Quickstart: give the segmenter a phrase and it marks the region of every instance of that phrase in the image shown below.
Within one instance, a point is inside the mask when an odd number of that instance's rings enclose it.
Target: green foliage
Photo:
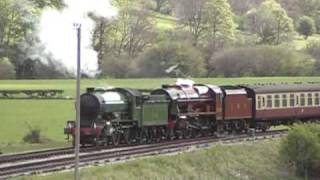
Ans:
[[[234,18],[233,20],[234,15],[229,4],[227,0],[210,0],[205,4],[204,15],[204,20],[206,25],[205,39],[207,40],[209,48],[213,51],[217,49],[220,49],[228,43],[234,40],[235,28]]]
[[[307,51],[311,56],[315,58],[316,62],[315,63],[315,70],[317,73],[318,75],[320,72],[320,41],[312,41],[308,43],[307,47]]]
[[[117,7],[119,7],[118,14],[116,18],[109,21],[102,18],[94,18],[99,25],[95,31],[94,36],[94,43],[95,49],[100,53],[100,62],[109,57],[104,57],[104,54],[118,56],[125,54],[132,58],[133,58],[143,51],[145,47],[152,44],[155,37],[154,27],[152,23],[149,18],[150,14],[145,1],[137,0],[138,1],[124,0],[116,0],[112,3]]]
[[[260,43],[269,44],[279,44],[282,42],[291,40],[294,31],[292,18],[288,17],[286,12],[281,6],[281,5],[274,0],[267,0],[260,5],[257,9],[253,9],[248,13],[247,18],[247,29],[253,33],[256,33],[260,38]]]
[[[300,18],[297,27],[298,25],[297,30],[300,34],[305,36],[305,40],[306,39],[310,36],[316,32],[316,28],[315,23],[313,19],[307,16],[304,16]]]
[[[170,0],[153,0],[155,5],[154,4],[154,8],[153,9],[157,12],[165,14],[170,14],[172,11],[172,2],[171,4]]]
[[[175,2],[175,14],[177,18],[179,18],[181,24],[185,26],[193,38],[192,42],[196,47],[199,43],[204,44],[213,50],[220,46],[220,47],[231,39],[233,38],[235,26],[234,24],[233,15],[231,8],[227,0],[177,0]]]
[[[289,133],[287,137],[283,140],[280,151],[281,156],[284,161],[289,167],[294,169],[297,174],[303,177],[309,178],[316,177],[320,177],[320,171],[319,173],[320,165],[320,124],[300,124],[302,125],[297,125],[293,127],[293,128]]]
[[[204,62],[201,53],[196,49],[189,45],[185,43],[173,42],[162,42],[157,46],[150,49],[139,57],[139,62],[137,67],[139,68],[139,75],[143,77],[163,77],[167,76],[180,77],[198,77],[204,75]]]
[[[0,61],[0,79],[14,79],[15,77],[15,69],[11,62],[10,62],[8,58],[1,58]]]
[[[315,22],[316,28],[318,33],[320,34],[320,11],[319,11],[316,16],[315,18]]]
[[[126,78],[130,77],[131,74],[132,76],[134,69],[134,64],[133,60],[131,60],[129,56],[125,55],[116,56],[111,54],[109,56],[105,56],[108,58],[104,60],[100,66],[100,69],[102,72],[101,76],[104,77],[122,78]]]
[[[24,39],[29,32],[32,28],[34,22],[35,16],[32,6],[33,4],[26,0],[1,0],[0,3],[0,48],[7,50],[8,48],[12,48]]]
[[[27,59],[30,52],[32,48],[29,46],[36,46],[38,43],[38,38],[35,34],[41,13],[44,8],[49,6],[52,7],[62,8],[62,0],[1,0],[0,3],[0,58],[6,57],[9,58],[15,69],[17,78],[34,78],[35,75],[38,75],[36,71],[40,72],[41,70],[35,68],[34,65],[39,64],[43,67],[46,66],[42,63],[40,63],[30,59]],[[54,70],[56,67],[51,66]],[[56,76],[52,76],[51,78],[58,77]],[[35,48],[40,48],[38,47],[32,47]]]
[[[46,7],[54,7],[58,9],[60,9],[64,6],[63,1],[64,0],[29,0],[34,3],[37,7],[38,8],[42,9]]]
[[[230,49],[223,52],[219,53],[212,57],[209,66],[209,74],[227,77],[248,76],[289,76],[308,75],[312,75],[314,72],[314,61],[311,57],[306,55],[302,53],[296,52],[284,47],[264,46],[256,47],[240,48]]]
[[[303,15],[309,16],[311,17],[315,17],[320,9],[320,1],[318,0],[299,0],[298,3],[299,6],[301,11],[302,11]]]

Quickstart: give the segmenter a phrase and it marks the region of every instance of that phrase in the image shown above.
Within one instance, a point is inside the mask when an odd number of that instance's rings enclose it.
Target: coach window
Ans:
[[[305,106],[305,94],[300,94],[300,104],[301,106]]]
[[[294,107],[295,105],[295,95],[294,94],[290,94],[290,107]]]
[[[282,107],[287,107],[287,96],[288,95],[284,94],[282,96]]]
[[[261,109],[261,96],[256,97],[258,98],[257,103],[257,109]]]
[[[272,108],[272,97],[273,96],[269,95],[267,97],[267,106],[268,108]]]
[[[307,103],[308,101],[307,105],[308,103],[308,106],[312,106],[313,104],[312,100],[313,102],[312,93],[308,93],[307,97],[308,95]]]
[[[275,95],[274,98],[274,106],[278,108],[279,106],[280,108],[280,96],[279,95]]]
[[[315,105],[319,105],[320,104],[319,93],[315,93]]]

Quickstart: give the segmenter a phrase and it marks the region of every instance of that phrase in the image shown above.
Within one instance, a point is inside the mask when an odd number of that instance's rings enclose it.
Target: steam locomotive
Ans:
[[[217,86],[205,84],[194,84],[164,85],[160,89],[156,89],[147,94],[135,89],[125,88],[115,88],[111,89],[95,88],[87,88],[87,92],[81,95],[80,143],[83,145],[110,145],[158,142],[165,139],[188,138],[201,136],[216,135],[228,132],[230,133],[235,132],[242,133],[252,129],[265,131],[272,126],[287,124],[291,124],[297,121],[315,121],[320,118],[320,84],[312,83],[298,83],[294,84],[241,85],[231,86]],[[75,121],[68,121],[65,130],[65,134],[72,136],[74,142],[75,130]]]

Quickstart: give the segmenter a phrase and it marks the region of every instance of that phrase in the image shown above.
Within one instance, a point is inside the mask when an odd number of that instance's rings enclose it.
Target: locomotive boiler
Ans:
[[[168,102],[165,96],[159,95],[144,95],[140,92],[136,90],[128,88],[116,88],[112,89],[94,88],[88,88],[86,93],[82,94],[80,100],[80,143],[83,145],[87,144],[106,145],[111,144],[116,145],[121,142],[129,144],[133,142],[140,142],[155,138],[160,138],[165,135],[161,133],[167,124],[168,110]],[[75,122],[70,120],[65,131],[65,133],[73,136],[74,140]]]

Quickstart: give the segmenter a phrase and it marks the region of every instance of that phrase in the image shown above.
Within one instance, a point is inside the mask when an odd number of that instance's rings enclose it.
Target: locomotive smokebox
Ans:
[[[86,93],[81,96],[80,105],[81,119],[96,119],[98,116],[99,112],[101,105],[100,107],[100,102],[97,96],[93,95],[95,94]]]
[[[103,119],[104,114],[109,113],[122,112],[127,111],[128,107],[128,103],[127,99],[124,95],[119,92],[111,91],[95,91],[91,92],[88,92],[82,95],[81,98],[81,121],[82,125],[88,124],[86,125],[91,125],[93,121],[97,121],[101,120],[102,117]]]

